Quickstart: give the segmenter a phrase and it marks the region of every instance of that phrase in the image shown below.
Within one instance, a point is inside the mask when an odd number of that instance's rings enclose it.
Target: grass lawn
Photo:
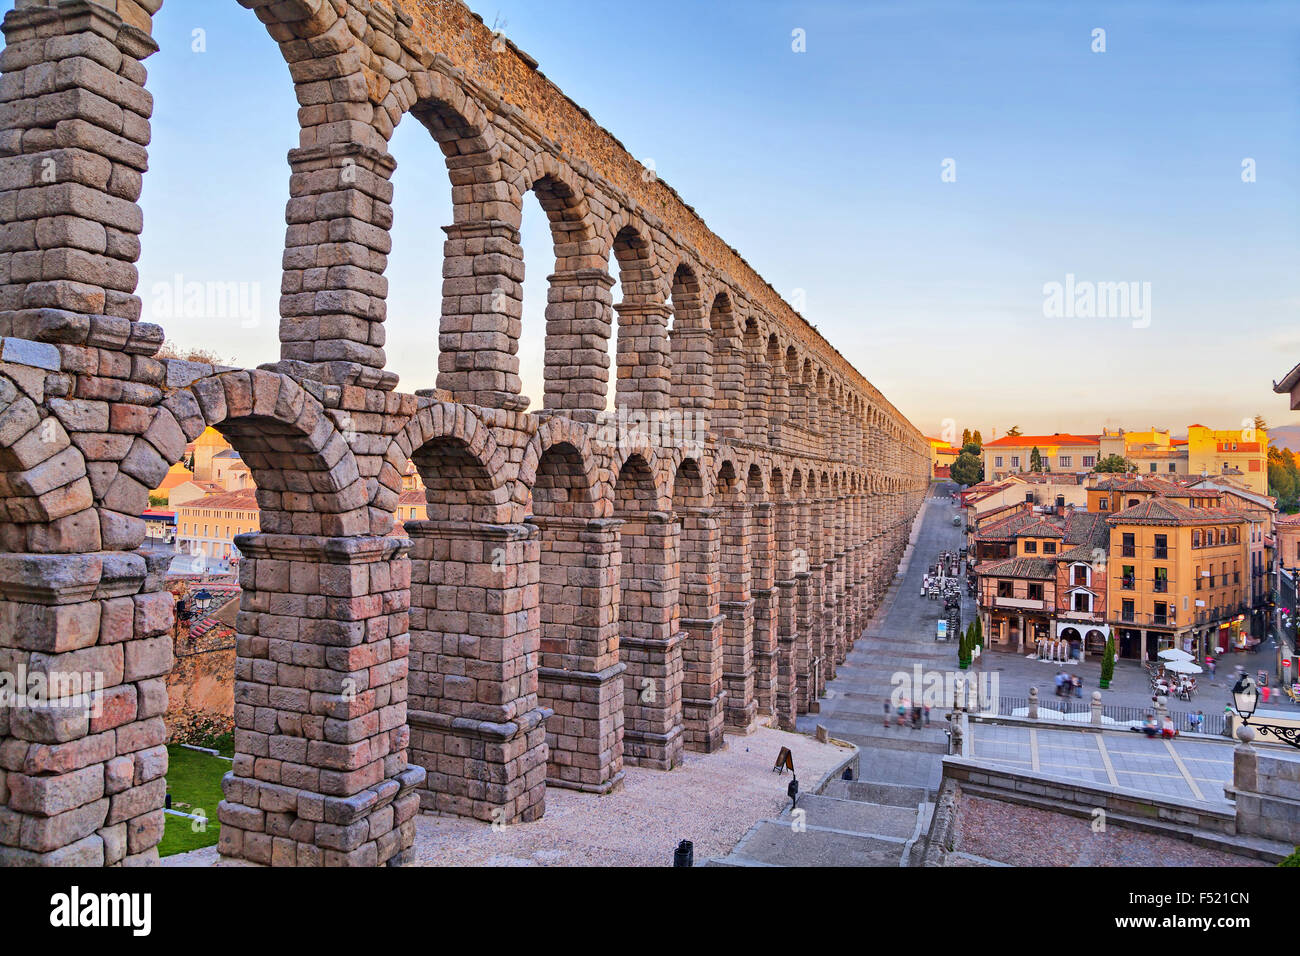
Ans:
[[[169,745],[168,791],[172,798],[172,808],[188,813],[196,813],[200,808],[207,817],[206,829],[194,833],[195,820],[166,813],[164,836],[159,846],[159,855],[166,856],[214,845],[218,840],[220,826],[217,817],[217,805],[222,798],[221,779],[231,768],[231,761],[176,745]]]

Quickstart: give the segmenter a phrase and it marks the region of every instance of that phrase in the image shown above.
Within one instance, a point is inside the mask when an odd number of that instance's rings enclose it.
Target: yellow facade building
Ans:
[[[1188,467],[1190,475],[1202,475],[1227,478],[1258,494],[1268,494],[1267,457],[1268,437],[1265,429],[1248,428],[1232,430],[1214,430],[1201,425],[1191,425],[1188,430]]]
[[[1167,498],[1153,497],[1111,515],[1107,520],[1111,528],[1108,567],[1109,614],[1120,656],[1151,661],[1165,648],[1179,648],[1202,660],[1222,648],[1243,646],[1249,631],[1251,577],[1249,559],[1249,521],[1240,511],[1216,507],[1191,507]]]

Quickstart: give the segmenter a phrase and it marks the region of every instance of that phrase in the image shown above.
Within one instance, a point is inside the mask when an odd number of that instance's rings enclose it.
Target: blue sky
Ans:
[[[787,298],[803,289],[806,317],[923,431],[936,435],[944,418],[991,436],[1017,424],[1027,431],[1097,431],[1103,426],[1234,425],[1259,411],[1274,425],[1299,422],[1270,384],[1300,358],[1298,119],[1300,115],[1300,16],[1294,3],[1221,3],[661,2],[652,5],[538,0],[472,0],[470,6],[540,62],[540,68],[678,191]],[[261,318],[254,328],[183,316],[163,323],[178,344],[212,348],[242,365],[278,358],[276,309],[290,147],[296,144],[296,103],[279,52],[252,15],[231,0],[169,0],[154,23],[162,51],[147,62],[156,103],[140,288],[148,317],[156,308],[155,284],[184,279],[261,283]],[[406,391],[434,385],[443,226],[450,221],[449,187],[439,150],[418,123],[404,122],[394,136],[396,220],[389,278],[388,356]],[[1046,318],[1043,286],[1071,274],[1079,281],[1151,283],[1149,326],[1118,318]],[[553,261],[542,214],[531,195],[525,209],[525,393],[539,399],[545,278]],[[941,163],[955,159],[956,182],[941,182]],[[1105,29],[1106,52],[1091,51],[1093,29]],[[205,30],[206,53],[191,51],[194,29]],[[1256,163],[1256,182],[1241,182],[1244,158]],[[806,53],[790,49],[795,29],[805,31]]]

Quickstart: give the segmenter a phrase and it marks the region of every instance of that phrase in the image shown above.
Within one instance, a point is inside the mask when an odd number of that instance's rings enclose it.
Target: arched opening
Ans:
[[[615,318],[609,346],[613,385],[608,392],[610,408],[621,406],[631,410],[661,410],[667,408],[669,400],[668,307],[657,300],[657,274],[649,243],[635,227],[626,224],[616,234],[610,252],[610,259],[617,267],[617,281],[611,292],[615,304],[613,312]]]

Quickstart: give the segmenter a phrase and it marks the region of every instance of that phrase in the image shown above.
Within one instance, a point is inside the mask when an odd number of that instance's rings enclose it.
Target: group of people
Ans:
[[[1178,736],[1178,731],[1175,726],[1171,716],[1166,713],[1162,720],[1157,719],[1156,714],[1148,712],[1143,725],[1143,732],[1150,738],[1158,737],[1173,738]]]
[[[930,708],[928,704],[914,704],[907,698],[902,698],[896,704],[888,698],[884,703],[884,727],[888,728],[891,724],[891,719],[896,715],[898,726],[903,726],[910,721],[912,729],[919,729],[930,726]]]
[[[1082,697],[1082,681],[1077,675],[1068,673],[1064,670],[1059,670],[1055,677],[1055,694],[1059,697]]]

